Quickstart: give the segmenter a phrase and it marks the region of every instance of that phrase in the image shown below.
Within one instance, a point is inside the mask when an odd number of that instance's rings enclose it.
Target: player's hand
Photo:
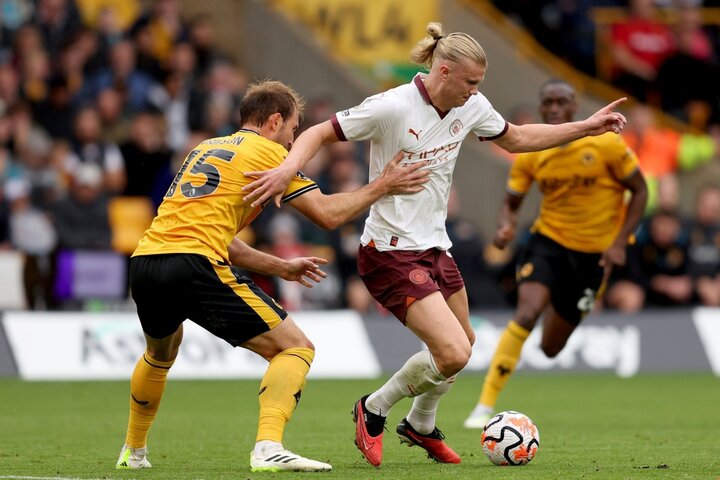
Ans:
[[[422,167],[427,166],[428,162],[418,162],[410,164],[402,164],[402,161],[405,157],[405,153],[400,150],[386,166],[382,172],[379,180],[385,183],[388,189],[387,193],[392,195],[399,194],[408,194],[420,192],[424,189],[423,184],[427,182],[430,171],[429,169],[422,169]]]
[[[493,244],[498,248],[502,250],[511,242],[515,235],[515,228],[512,224],[508,223],[503,223],[497,229],[493,239]]]
[[[257,179],[242,188],[242,192],[247,194],[243,199],[244,202],[251,202],[251,207],[255,207],[263,204],[271,198],[274,198],[275,205],[280,209],[283,194],[297,172],[290,168],[281,165],[281,166],[265,171],[260,171],[244,172],[245,176]]]
[[[614,244],[603,252],[599,261],[599,265],[604,269],[603,280],[603,284],[607,284],[613,269],[616,267],[621,267],[625,265],[627,258],[626,250],[624,246]]]
[[[286,261],[286,270],[280,277],[289,281],[296,281],[305,287],[312,288],[310,280],[318,284],[322,279],[327,277],[326,273],[320,269],[320,265],[328,264],[328,260],[320,257],[299,257]]]
[[[627,97],[622,97],[600,109],[586,120],[588,128],[588,135],[600,135],[608,132],[612,132],[619,134],[624,128],[627,123],[625,116],[615,110],[619,105],[627,101]]]

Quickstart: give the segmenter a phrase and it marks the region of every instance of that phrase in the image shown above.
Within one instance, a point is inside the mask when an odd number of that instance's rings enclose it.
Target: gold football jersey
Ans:
[[[639,167],[636,155],[624,142],[619,135],[608,133],[600,136],[587,137],[547,150],[519,155],[512,165],[507,185],[508,192],[519,195],[526,194],[534,180],[543,196],[538,217],[533,225],[533,229],[572,250],[590,253],[600,253],[611,245],[619,231],[625,216],[625,188],[620,182],[632,176]]]
[[[133,255],[180,253],[200,254],[220,261],[228,262],[228,246],[235,235],[252,221],[260,212],[262,207],[253,208],[242,200],[245,195],[240,189],[254,179],[243,176],[244,172],[269,170],[280,165],[288,153],[284,147],[249,130],[240,130],[233,135],[205,140],[189,153],[169,188],[150,227],[146,230]],[[299,172],[284,193],[283,201],[288,201],[319,186]]]

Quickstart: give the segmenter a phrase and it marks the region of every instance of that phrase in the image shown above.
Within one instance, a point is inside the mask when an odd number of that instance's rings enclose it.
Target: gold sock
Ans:
[[[530,332],[516,323],[514,320],[511,320],[502,334],[486,375],[479,401],[483,405],[494,408],[500,393],[514,371],[521,354],[522,347]]]
[[[285,426],[290,419],[295,408],[300,399],[301,392],[305,384],[305,380],[314,356],[314,351],[307,348],[289,348],[276,355],[271,361],[261,383],[259,394],[259,402],[260,406],[258,430],[256,441],[268,440],[282,443]]]
[[[136,364],[131,380],[130,410],[127,434],[125,443],[132,448],[146,448],[148,432],[155,417],[164,391],[169,370],[174,362],[163,362],[153,359],[146,351]]]

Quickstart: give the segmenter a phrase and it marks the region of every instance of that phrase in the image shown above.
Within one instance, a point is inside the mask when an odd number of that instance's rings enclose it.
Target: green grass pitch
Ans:
[[[114,466],[126,428],[128,382],[27,383],[12,379],[0,380],[0,478],[125,479],[219,479],[306,478],[315,477],[345,479],[555,479],[720,479],[720,379],[706,374],[643,375],[626,380],[607,375],[540,375],[519,373],[512,379],[502,397],[498,408],[519,410],[530,416],[540,428],[540,449],[535,459],[525,467],[495,467],[484,457],[479,442],[480,433],[463,429],[461,423],[477,398],[482,376],[462,375],[441,404],[438,423],[451,446],[464,458],[461,465],[441,465],[431,462],[418,447],[402,447],[394,434],[395,425],[409,409],[409,399],[398,404],[389,417],[382,468],[375,469],[364,461],[354,445],[350,410],[355,399],[380,385],[382,380],[342,381],[310,380],[297,411],[286,431],[285,446],[299,453],[334,465],[332,473],[250,473],[248,463],[256,426],[258,381],[181,381],[170,379],[158,418],[150,433],[149,450],[153,469],[138,471],[115,471]]]

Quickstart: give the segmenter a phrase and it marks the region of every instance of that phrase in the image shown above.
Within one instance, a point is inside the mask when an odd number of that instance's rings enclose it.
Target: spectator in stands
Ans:
[[[625,275],[615,282],[607,294],[606,305],[613,307],[625,312],[635,312],[646,306],[652,307],[689,305],[693,297],[693,287],[692,280],[688,272],[688,236],[681,217],[674,211],[660,210],[649,217],[646,228],[640,230],[637,243],[629,248],[627,269]]]
[[[78,250],[83,249],[109,249],[111,245],[111,232],[108,216],[108,198],[103,192],[103,172],[97,164],[86,163],[79,166],[74,170],[68,195],[54,204],[51,209],[51,213],[58,236],[58,247],[62,249]]]
[[[81,27],[81,22],[76,8],[74,2],[66,0],[39,0],[36,9],[34,17],[34,23],[39,29],[41,33],[45,47],[51,56],[55,57],[59,53],[61,48],[65,41],[73,36]]]
[[[17,72],[14,67],[10,64],[9,59],[0,63],[0,112],[16,102],[19,98],[19,78]]]
[[[127,181],[123,194],[130,196],[142,196],[151,197],[155,206],[160,204],[174,175],[171,171],[171,165],[172,153],[165,143],[161,115],[151,112],[144,112],[136,115],[132,120],[131,135],[130,139],[119,148],[125,161],[125,166]]]
[[[717,140],[708,132],[714,129],[708,124],[712,114],[711,107],[707,102],[703,101],[692,100],[686,104],[685,109],[688,116],[688,124],[694,128],[681,134],[679,143],[678,154],[678,166],[681,171],[691,171],[709,164],[716,156],[716,154],[719,150]]]
[[[215,30],[210,17],[204,14],[200,14],[192,19],[190,23],[189,32],[190,44],[192,47],[197,60],[195,67],[195,73],[198,78],[207,73],[212,64],[221,57],[215,45]]]
[[[42,36],[36,25],[29,23],[17,30],[13,39],[12,53],[12,57],[11,61],[13,66],[19,69],[24,61],[32,52],[44,50]]]
[[[141,111],[152,106],[152,89],[157,85],[152,77],[136,68],[136,52],[134,44],[128,40],[123,40],[113,45],[110,54],[110,66],[100,71],[93,78],[83,89],[80,101],[94,100],[102,89],[112,87],[117,88],[125,92],[125,99],[127,107],[132,111]]]
[[[189,102],[189,110],[194,113],[189,118],[191,130],[207,129],[212,133],[221,134],[229,128],[233,128],[231,123],[237,123],[238,119],[232,117],[233,113],[237,111],[237,106],[241,95],[247,84],[244,72],[233,63],[229,61],[222,60],[214,63],[204,78],[194,86]]]
[[[693,279],[695,291],[699,301],[702,305],[720,307],[720,187],[716,185],[707,185],[697,193],[694,220],[690,228],[689,271]]]
[[[171,54],[173,46],[178,42],[188,37],[187,27],[180,14],[180,9],[177,0],[156,0],[152,5],[152,10],[138,21],[135,29],[148,27],[146,31],[150,36],[149,43],[152,47],[151,55],[161,64],[164,64],[169,58]]]
[[[32,14],[33,8],[32,2],[29,0],[2,0],[2,15],[0,15],[0,26],[7,35],[10,35],[28,20]],[[0,44],[0,48],[4,45]]]
[[[648,89],[655,80],[659,66],[665,58],[671,54],[674,48],[674,41],[669,27],[658,19],[657,10],[652,0],[629,0],[629,17],[624,21],[611,26],[611,55],[615,65],[615,70],[612,80],[614,84],[641,100],[645,100]]]
[[[675,42],[677,50],[665,58],[659,66],[652,93],[649,97],[653,104],[674,116],[687,122],[691,113],[687,110],[691,101],[706,103],[709,107],[718,103],[717,87],[720,77],[717,66],[712,61],[714,56],[709,39],[700,27],[697,7],[683,6],[678,10],[679,20],[674,27]]]
[[[94,106],[90,105],[80,109],[74,117],[74,135],[73,152],[66,158],[64,167],[66,175],[73,177],[76,169],[82,164],[92,163],[100,167],[103,174],[103,182],[105,191],[112,193],[122,192],[125,187],[126,181],[125,163],[121,152],[116,144],[103,141],[100,118],[97,110]]]
[[[22,60],[21,71],[20,91],[22,96],[33,105],[37,105],[47,100],[48,96],[48,87],[47,83],[51,73],[50,63],[47,53],[43,50],[33,50],[26,55]]]
[[[6,183],[5,193],[11,207],[10,224],[11,243],[13,248],[23,253],[25,257],[25,264],[23,270],[24,283],[27,305],[34,309],[53,307],[55,304],[52,292],[52,254],[57,242],[57,235],[52,223],[47,214],[32,204],[30,194],[30,187],[24,179],[18,178]]]
[[[53,138],[70,139],[73,134],[73,110],[70,92],[67,79],[61,76],[53,76],[48,83],[48,97],[43,101],[33,105],[34,116],[37,121],[48,133]]]
[[[680,134],[674,130],[657,125],[653,112],[649,107],[638,103],[631,110],[628,117],[632,119],[622,133],[623,138],[629,147],[637,154],[641,170],[645,176],[648,186],[649,195],[647,205],[648,211],[654,209],[657,203],[657,183],[659,178],[676,172],[678,167],[678,153]]]
[[[124,107],[124,98],[122,93],[116,88],[110,87],[102,90],[98,95],[96,101],[97,110],[101,120],[103,140],[113,143],[123,143],[129,138],[132,120],[132,116]]]

